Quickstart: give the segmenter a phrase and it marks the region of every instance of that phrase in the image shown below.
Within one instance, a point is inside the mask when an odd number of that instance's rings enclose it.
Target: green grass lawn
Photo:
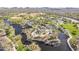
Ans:
[[[72,24],[67,23],[69,24],[62,24],[63,28],[68,29],[70,32],[72,36],[76,36],[79,35],[79,29],[76,28],[75,24],[70,23]]]

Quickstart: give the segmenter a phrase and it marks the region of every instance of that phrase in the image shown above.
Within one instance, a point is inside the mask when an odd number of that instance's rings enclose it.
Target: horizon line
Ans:
[[[79,7],[19,7],[13,6],[15,7],[0,7],[1,8],[79,8]]]

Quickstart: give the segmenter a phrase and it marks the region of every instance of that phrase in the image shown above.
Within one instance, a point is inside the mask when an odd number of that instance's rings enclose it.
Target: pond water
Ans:
[[[12,24],[12,25],[15,30],[15,35],[21,34],[22,30],[22,27],[18,24]]]

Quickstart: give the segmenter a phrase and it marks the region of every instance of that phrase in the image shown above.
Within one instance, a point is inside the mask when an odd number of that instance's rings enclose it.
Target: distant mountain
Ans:
[[[52,13],[79,13],[79,8],[50,8],[46,7],[40,8],[32,8],[28,7],[24,8],[20,7],[20,8],[15,7],[11,8],[7,8],[1,7],[0,10],[0,14],[2,15],[13,12],[13,13],[16,12],[16,13],[25,12],[29,13],[30,12],[39,12]]]

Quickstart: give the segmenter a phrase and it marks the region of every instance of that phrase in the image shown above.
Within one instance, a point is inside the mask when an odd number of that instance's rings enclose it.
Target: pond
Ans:
[[[50,46],[40,42],[37,42],[37,43],[40,47],[42,51],[71,51],[71,50],[68,45],[67,42],[68,36],[63,33],[59,33],[58,39],[59,38],[61,42],[60,46],[54,47],[55,46]],[[18,24],[11,24],[13,23],[7,20],[9,19],[4,19],[4,22],[10,25],[11,27],[12,25],[15,30],[16,34],[15,35],[21,34],[22,38],[22,42],[25,44],[29,43],[31,42],[27,41],[27,36],[24,32],[22,35],[22,27]]]

